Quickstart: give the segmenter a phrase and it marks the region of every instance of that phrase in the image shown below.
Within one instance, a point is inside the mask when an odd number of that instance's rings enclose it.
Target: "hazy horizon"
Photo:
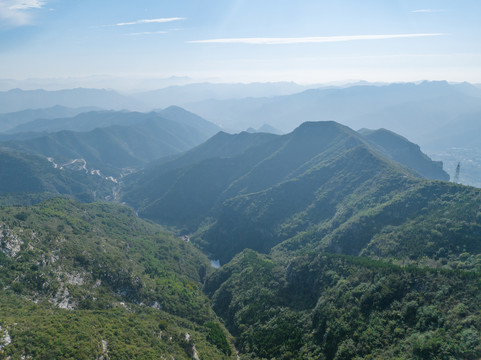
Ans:
[[[213,1],[201,4],[192,0],[186,0],[169,3],[147,0],[138,2],[110,1],[97,2],[89,0],[75,3],[63,0],[1,0],[0,5],[0,78],[21,81],[28,79],[59,79],[101,77],[130,79],[134,82],[140,79],[164,79],[172,76],[192,78],[195,82],[208,81],[233,83],[292,81],[302,84],[312,84],[363,80],[371,82],[407,82],[425,80],[444,80],[455,82],[481,83],[481,32],[478,15],[481,11],[481,3],[474,1],[453,2],[448,0],[404,1],[384,2],[377,0],[358,2],[351,0],[333,2],[305,0],[295,4],[288,1],[265,1],[261,3],[248,0]]]
[[[314,82],[278,81],[224,81],[220,79],[196,78],[177,76],[173,76],[165,78],[129,78],[100,75],[91,75],[93,76],[78,78],[37,78],[15,79],[4,79],[0,78],[0,91],[8,91],[18,89],[26,91],[39,90],[54,91],[80,89],[100,89],[119,92],[125,94],[133,94],[170,88],[197,85],[230,85],[234,86],[269,85],[275,86],[280,85],[292,85],[293,89],[298,88],[300,89],[291,93],[301,92],[305,89],[336,87],[367,86],[386,86],[396,84],[419,84],[423,82],[446,82],[450,84],[458,84],[467,83],[477,87],[481,87],[481,83],[477,83],[465,81],[451,81],[444,79],[437,80],[423,79],[408,81],[371,81],[363,79],[349,79],[336,81]]]

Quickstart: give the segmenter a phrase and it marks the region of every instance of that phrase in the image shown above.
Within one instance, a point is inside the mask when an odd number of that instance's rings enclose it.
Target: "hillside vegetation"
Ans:
[[[154,148],[178,141],[177,132],[203,125],[198,118],[176,107],[163,110],[172,120],[161,119],[157,113],[124,115],[125,124],[111,126],[116,117],[105,117],[104,126],[84,132],[65,130],[11,143],[26,152],[2,149],[2,205],[37,204],[32,206],[0,206],[0,358],[65,359],[251,359],[407,359],[479,359],[481,352],[481,189],[447,182],[441,163],[430,160],[414,143],[385,129],[356,131],[334,122],[306,122],[287,135],[243,132],[234,136],[221,131],[202,144],[179,154],[180,148],[116,182],[88,169],[84,159],[77,169],[28,153],[27,145],[56,151],[66,157],[83,156],[88,162],[120,171],[129,155],[140,168],[145,165]],[[86,203],[109,195],[111,199],[124,201],[134,208],[107,202]],[[89,122],[77,124],[71,118],[63,125],[89,128]],[[201,130],[180,135],[185,140],[200,134]],[[215,271],[209,259],[220,260],[222,266]],[[154,145],[155,129],[165,134]],[[145,120],[126,125],[139,116]],[[51,126],[62,122],[39,122]]]
[[[481,189],[425,178],[420,173],[446,177],[437,163],[433,162],[405,139],[385,130],[363,132],[362,136],[338,123],[304,123],[289,135],[245,141],[250,135],[243,133],[229,152],[221,144],[225,135],[219,134],[209,142],[173,160],[161,163],[127,179],[125,199],[139,207],[139,214],[193,233],[192,240],[224,265],[207,278],[203,289],[211,299],[214,311],[220,316],[234,338],[242,359],[476,359],[481,356],[479,295],[481,291]],[[215,146],[223,150],[215,155]]]
[[[113,359],[135,358],[142,359],[156,359],[163,354],[183,359],[190,359],[195,351],[203,359],[227,359],[232,353],[228,335],[216,319],[199,286],[211,269],[207,258],[190,244],[165,232],[158,226],[138,219],[132,211],[126,207],[100,203],[83,205],[67,200],[53,199],[32,207],[4,207],[0,209],[0,265],[0,310],[0,327],[9,333],[10,344],[1,349],[0,356],[18,358],[22,356],[38,359],[66,358],[89,359],[103,356]]]
[[[478,300],[481,289],[481,274],[461,271],[424,269],[417,267],[401,267],[364,258],[335,255],[316,252],[288,259],[261,255],[247,249],[208,278],[205,289],[212,299],[214,309],[224,320],[228,328],[236,338],[236,344],[244,359],[467,359],[477,359],[481,354],[481,308]]]
[[[42,157],[10,150],[0,147],[0,166],[1,170],[0,183],[0,204],[28,204],[35,202],[35,198],[42,198],[61,195],[69,196],[84,202],[91,202],[100,199],[113,198],[113,194],[118,185],[110,180],[100,176],[82,171],[75,171],[67,168],[61,169],[53,163]]]
[[[388,208],[388,202],[405,193],[410,194],[425,183],[420,174],[436,168],[435,175],[446,178],[446,174],[418,149],[404,158],[406,166],[394,161],[386,153],[390,153],[397,157],[393,146],[378,144],[339,124],[332,122],[304,123],[292,133],[282,136],[241,133],[232,139],[220,134],[181,157],[153,167],[126,179],[124,199],[138,209],[140,215],[162,223],[182,227],[184,231],[195,232],[195,239],[200,246],[225,262],[247,247],[267,253],[273,246],[294,237],[313,238],[317,241],[358,219],[364,213],[378,213]],[[398,220],[385,218],[382,226],[393,225],[408,220],[403,214]],[[372,224],[367,221],[364,225],[366,235],[371,237],[382,228],[369,228]],[[398,138],[405,148],[416,149],[415,145],[402,138]],[[412,159],[417,162],[418,172],[406,165]],[[363,248],[350,246],[349,253],[360,252]],[[344,251],[336,248],[335,241],[329,244],[333,251]]]

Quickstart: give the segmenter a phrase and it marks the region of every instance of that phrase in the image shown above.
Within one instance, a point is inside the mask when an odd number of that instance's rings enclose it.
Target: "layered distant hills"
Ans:
[[[93,107],[75,108],[70,108],[56,105],[58,106],[48,107],[50,108],[32,109],[24,110],[10,113],[0,114],[0,132],[5,132],[22,124],[39,119],[49,119],[73,117],[81,113],[97,110]],[[31,132],[35,130],[27,130]]]
[[[74,116],[74,110],[70,109],[70,114],[51,116],[59,111],[41,109],[56,106],[76,108],[91,106],[104,109],[144,111],[154,110],[174,104],[193,112],[227,130],[236,132],[248,129],[258,129],[269,123],[269,132],[288,133],[305,121],[336,121],[357,130],[361,128],[386,128],[408,138],[418,144],[430,154],[440,154],[441,158],[449,159],[450,147],[458,147],[479,150],[475,139],[470,139],[471,129],[481,113],[481,91],[479,87],[467,83],[453,84],[441,81],[435,82],[426,81],[418,83],[378,84],[361,83],[342,86],[302,86],[292,83],[246,84],[188,84],[128,95],[123,95],[111,90],[77,89],[52,91],[36,90],[25,91],[16,89],[0,93],[0,108],[2,113],[16,112],[28,109],[38,109],[31,120]],[[22,123],[31,110],[25,113],[5,114],[0,115],[0,130],[4,131]],[[466,179],[478,176],[476,171]],[[24,127],[14,131],[25,131]]]
[[[57,106],[61,106],[73,108],[86,107],[95,107],[107,109],[114,109],[118,110],[125,109],[137,110],[143,107],[135,100],[111,90],[89,89],[78,88],[74,89],[51,91],[39,90],[29,90],[13,89],[8,91],[0,92],[0,108],[2,113],[18,112],[27,109],[34,109],[47,108]]]
[[[183,104],[185,108],[198,114],[226,128],[242,130],[250,126],[255,128],[267,123],[283,131],[290,131],[305,121],[324,121],[333,120],[354,128],[386,128],[416,141],[423,140],[422,136],[464,114],[481,109],[481,89],[469,84],[449,84],[445,82],[423,82],[418,84],[411,83],[382,85],[363,85],[341,88],[330,88],[310,89],[296,94],[261,98],[251,98],[224,100],[211,100],[188,104]]]
[[[54,132],[64,130],[76,131],[81,132],[112,126],[130,126],[137,125],[145,120],[166,119],[184,125],[190,126],[199,132],[203,137],[209,137],[216,133],[220,128],[202,118],[179,107],[173,106],[159,111],[148,113],[144,113],[125,111],[81,111],[77,110],[78,115],[65,117],[63,116],[56,116],[52,118],[43,117],[43,113],[40,109],[38,114],[31,121],[25,122],[6,131],[6,133],[11,134],[25,132]],[[75,109],[70,110],[75,111]]]
[[[248,83],[250,84],[238,83],[233,84],[225,83],[198,83],[170,86],[157,90],[148,91],[134,94],[133,97],[150,107],[164,107],[172,105],[181,105],[193,102],[216,99],[218,100],[225,99],[239,99],[253,97],[277,96],[297,93],[318,86],[312,85],[301,85],[291,82],[276,82],[272,83]]]
[[[137,169],[149,162],[158,158],[176,154],[187,150],[201,143],[217,132],[219,128],[203,119],[180,108],[172,107],[159,112],[145,113],[104,111],[83,113],[71,118],[49,119],[40,119],[25,123],[9,130],[10,136],[4,141],[4,146],[21,151],[38,154],[52,158],[58,163],[64,164],[77,159],[84,160],[90,169],[100,170],[105,175],[118,177],[127,168]],[[24,133],[30,134],[27,139],[21,139]]]
[[[311,89],[291,95],[236,99],[214,99],[182,104],[186,108],[227,129],[240,131],[250,127],[255,129],[267,123],[283,132],[291,131],[305,121],[336,121],[357,130],[361,128],[385,128],[404,136],[419,145],[430,156],[444,161],[449,173],[453,177],[458,162],[462,163],[460,182],[481,187],[481,148],[476,137],[479,131],[481,108],[481,92],[479,87],[467,83],[453,84],[441,81],[437,82],[424,82],[418,83],[382,84],[364,84],[344,87]]]

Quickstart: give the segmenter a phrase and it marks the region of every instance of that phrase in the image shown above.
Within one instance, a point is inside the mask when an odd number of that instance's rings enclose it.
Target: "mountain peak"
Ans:
[[[192,113],[179,106],[175,105],[171,105],[161,111],[162,112],[175,112]]]
[[[338,123],[334,121],[307,121],[298,126],[292,133],[293,134],[300,133],[304,133],[313,131],[318,132],[316,131],[336,130],[340,130],[342,126]]]
[[[303,123],[299,126],[290,134],[286,135],[287,136],[309,138],[315,139],[319,137],[324,141],[334,137],[343,133],[347,135],[348,134],[358,138],[358,134],[349,128],[334,121],[308,121]]]
[[[168,120],[175,121],[180,123],[198,128],[201,127],[210,135],[217,133],[221,128],[198,115],[178,106],[170,106],[156,113]]]
[[[443,169],[442,162],[433,161],[421,151],[419,145],[411,142],[404,137],[387,129],[381,128],[377,130],[360,129],[359,133],[379,151],[396,161],[409,167],[425,177],[431,179],[449,181],[449,175]]]

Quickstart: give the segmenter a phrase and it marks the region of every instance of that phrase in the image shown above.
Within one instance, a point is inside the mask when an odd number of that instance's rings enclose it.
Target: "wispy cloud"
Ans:
[[[7,1],[9,0],[5,0],[0,2],[9,4],[10,2],[9,9],[14,10],[26,10],[34,8],[40,8],[44,5],[45,5],[46,1],[42,0],[13,0]]]
[[[26,25],[30,23],[32,18],[31,17],[30,10],[42,8],[47,2],[46,0],[0,0],[0,22],[7,23],[7,24],[17,26]]]
[[[145,24],[160,23],[164,23],[176,21],[185,20],[185,18],[175,17],[171,18],[164,18],[150,19],[146,19],[138,20],[130,22],[124,22],[115,24],[115,26],[125,26],[134,25]]]
[[[343,42],[365,40],[382,40],[387,39],[408,38],[431,37],[445,35],[441,33],[418,33],[416,34],[403,34],[381,35],[363,35],[341,36],[313,37],[280,38],[231,38],[217,39],[199,40],[189,41],[189,43],[208,43],[231,44],[242,44],[265,45],[282,45],[295,44],[318,43]]]
[[[154,31],[150,32],[143,32],[129,33],[124,35],[133,36],[148,35],[161,34],[165,34],[169,32],[167,31]]]
[[[435,13],[444,12],[447,10],[441,9],[418,9],[410,11],[413,13]]]

